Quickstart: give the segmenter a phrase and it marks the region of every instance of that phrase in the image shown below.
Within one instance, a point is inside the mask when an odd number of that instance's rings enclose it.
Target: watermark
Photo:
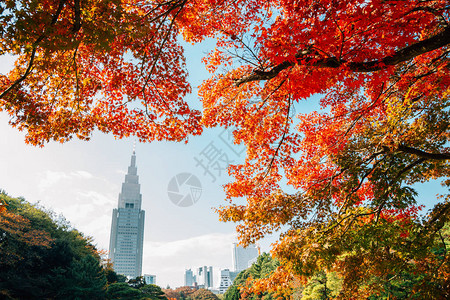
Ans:
[[[233,144],[233,129],[229,128],[223,130],[218,136],[218,140],[211,141],[198,153],[193,158],[195,162],[195,167],[201,169],[204,176],[211,180],[212,183],[216,182],[218,178],[222,176],[226,171],[229,165],[235,162],[246,150],[245,146]],[[176,205],[182,207],[188,207],[193,205],[200,199],[202,192],[202,186],[200,180],[194,175],[190,173],[180,173],[172,178],[168,185],[168,195],[170,200]]]
[[[218,136],[221,143],[216,143],[212,141],[194,157],[196,163],[196,167],[203,169],[203,175],[208,176],[211,180],[211,182],[215,182],[226,170],[229,165],[235,161],[234,159],[239,158],[245,150],[245,146],[241,145],[235,145],[233,142],[233,130],[229,128],[223,130]],[[232,154],[227,153],[227,149],[231,150]],[[226,148],[223,147],[224,144]]]
[[[241,155],[246,149],[244,145],[238,145],[234,144],[233,131],[234,130],[230,128],[226,128],[228,129],[224,129],[219,135],[219,139],[237,156],[240,157]]]
[[[169,198],[175,205],[182,207],[188,207],[193,205],[200,199],[202,192],[202,186],[200,180],[194,175],[190,173],[179,173],[170,180],[168,186],[167,190]]]

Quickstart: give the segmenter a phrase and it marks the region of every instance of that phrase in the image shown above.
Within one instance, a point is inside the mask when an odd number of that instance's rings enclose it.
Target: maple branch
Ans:
[[[74,0],[74,22],[75,20],[72,31],[74,33],[80,30],[81,26],[81,15],[80,0]]]
[[[0,100],[14,88],[18,85],[24,80],[25,80],[31,71],[35,56],[35,51],[36,53],[37,48],[34,44],[28,65],[28,66],[24,74],[19,78],[5,90],[0,94]]]
[[[393,66],[411,59],[420,55],[440,48],[450,43],[450,27],[446,27],[443,31],[427,39],[418,42],[396,51],[391,55],[381,59],[364,62],[349,62],[332,57],[318,59],[315,57],[306,57],[307,55],[315,53],[310,48],[300,51],[296,56],[294,61],[285,61],[267,71],[258,70],[254,70],[252,74],[239,79],[235,79],[235,85],[238,86],[247,82],[265,80],[269,80],[275,77],[282,71],[298,64],[301,65],[313,66],[321,68],[338,68],[346,65],[351,71],[358,72],[372,72],[384,69],[388,66]]]
[[[358,214],[351,213],[347,215],[342,217],[340,220],[332,220],[336,223],[330,225],[330,227],[319,232],[320,233],[324,236],[335,228],[339,226],[347,219],[353,217],[353,218],[343,231],[341,235],[341,238],[350,228],[350,227],[357,218],[375,214],[375,210],[371,212],[363,213],[356,213]]]
[[[424,227],[424,231],[425,230],[431,227],[444,216],[447,216],[450,211],[450,201],[446,203],[441,205],[441,204],[436,205],[433,209],[431,213],[432,216],[430,220],[427,221]],[[439,230],[443,227],[445,223],[441,220],[441,224],[438,227],[435,232]],[[422,234],[423,230],[422,232],[419,234]]]
[[[166,108],[174,115],[176,115],[176,114],[171,108],[160,92],[157,85],[156,85],[154,81],[153,81],[150,77],[149,82],[151,82],[154,87],[154,89],[158,95],[160,99],[163,103]],[[145,92],[144,90],[143,92]],[[146,100],[145,102],[147,102]]]
[[[413,9],[412,8],[411,12],[422,11],[428,12],[434,15],[439,21],[439,23],[445,27],[449,25],[448,24],[442,14],[439,14],[437,10],[431,7],[417,7]]]
[[[288,131],[289,123],[289,113],[291,105],[291,101],[289,99],[288,103],[288,107],[287,110],[285,126],[283,134],[280,141],[279,142],[276,150],[273,156],[272,157],[270,162],[266,169],[265,175],[263,177],[264,179],[268,175],[272,167],[276,156],[277,156],[280,149],[285,139],[286,135]],[[284,82],[283,80],[282,85]]]
[[[236,86],[240,86],[242,84],[247,82],[263,80],[267,80],[271,79],[275,77],[282,71],[290,67],[294,66],[297,62],[286,61],[274,67],[270,70],[268,71],[254,70],[252,74],[243,78],[237,79],[234,80]],[[303,55],[306,55],[311,53],[310,49],[308,49],[300,52],[297,56],[299,57]]]
[[[0,99],[1,99],[24,80],[27,78],[32,69],[33,64],[37,49],[40,42],[44,40],[47,36],[48,30],[46,30],[38,37],[32,45],[32,50],[27,68],[24,74],[16,80],[5,90],[0,94]],[[58,18],[61,13],[62,9],[64,5],[67,0],[60,0],[57,10],[53,16],[50,25],[50,27],[54,25],[57,21]]]
[[[183,0],[178,4],[174,5],[169,12],[178,7],[179,7],[178,11],[176,12],[171,21],[169,25],[169,27],[162,41],[161,45],[156,54],[148,75],[145,80],[142,90],[143,91],[147,85],[149,81],[150,80],[154,70],[155,69],[160,56],[164,50],[164,46],[169,38],[170,35],[175,24],[175,21],[178,16],[181,12],[183,8],[187,1],[188,0]],[[161,23],[159,27],[161,27],[167,17],[167,15]]]
[[[179,7],[181,8],[185,5],[186,1],[184,0],[176,0],[172,1],[167,1],[162,3],[158,3],[154,8],[144,15],[142,19],[146,18],[154,12],[164,6],[168,6],[170,7],[161,13],[153,17],[149,20],[146,21],[149,22],[153,22],[164,16],[164,19],[174,10]]]
[[[435,269],[433,273],[436,273],[442,266],[445,262],[446,261],[446,257],[448,254],[447,248],[445,240],[442,235],[441,229],[443,228],[441,227],[442,228],[438,230],[438,234],[441,242],[443,246],[444,254],[444,258],[441,262]]]
[[[401,176],[401,175],[410,170],[414,167],[426,161],[426,158],[421,158],[417,160],[405,167],[401,170],[398,173],[394,180],[398,180]]]
[[[272,90],[270,94],[265,97],[260,105],[256,110],[259,111],[265,104],[271,96],[275,94],[275,92],[276,92],[280,89],[287,79],[286,77],[276,88]],[[290,107],[290,105],[288,109],[289,111]]]
[[[411,163],[398,172],[394,179],[390,181],[389,187],[402,176],[402,174],[410,170],[414,167],[423,162],[427,159],[425,158],[421,158]],[[390,191],[390,188],[388,188],[383,194],[380,198],[385,198],[378,207],[377,212],[375,223],[378,223],[379,217],[383,209],[386,204],[388,199],[388,195]]]
[[[364,174],[363,175],[359,181],[359,182],[358,186],[357,186],[351,190],[349,194],[348,193],[344,202],[341,206],[338,211],[338,215],[339,214],[341,213],[343,208],[346,207],[349,201],[351,196],[359,190],[364,182],[368,177],[370,175],[374,172],[376,168],[383,160],[376,161],[373,167],[370,169]]]
[[[427,152],[414,148],[403,145],[399,145],[396,150],[398,150],[405,153],[414,154],[424,159],[441,160],[446,160],[450,159],[450,153],[433,153]]]
[[[79,44],[78,44],[74,51],[73,56],[73,61],[75,74],[76,90],[75,94],[75,98],[78,99],[77,103],[77,107],[79,111],[79,105],[80,101],[79,92],[80,88],[79,87],[79,79],[78,68],[76,58]]]

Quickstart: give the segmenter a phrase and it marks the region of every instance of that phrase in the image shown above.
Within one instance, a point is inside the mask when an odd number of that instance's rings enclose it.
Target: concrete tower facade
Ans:
[[[141,209],[142,196],[140,190],[139,178],[137,174],[136,159],[135,151],[132,153],[131,162],[119,195],[118,204],[118,208],[113,210],[111,230],[109,256],[116,273],[124,275],[131,278],[134,278],[142,275],[143,241],[144,233],[145,211]]]
[[[202,266],[204,267],[199,267],[197,270],[197,274],[195,277],[198,287],[207,289],[213,287],[213,270],[212,266],[206,267],[208,266]]]
[[[246,269],[251,266],[252,263],[256,261],[256,259],[259,255],[259,251],[257,246],[254,244],[249,245],[245,248],[241,246],[234,242],[233,247],[232,257],[233,261],[234,271],[239,272],[240,272]]]
[[[184,282],[184,286],[188,286],[193,287],[195,285],[196,281],[196,277],[191,269],[186,269],[188,270],[185,270]]]

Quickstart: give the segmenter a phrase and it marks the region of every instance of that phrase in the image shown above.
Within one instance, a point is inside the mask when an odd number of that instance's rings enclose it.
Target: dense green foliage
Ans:
[[[238,300],[242,298],[255,299],[273,299],[272,295],[269,293],[252,294],[246,291],[246,287],[250,286],[254,280],[265,278],[268,278],[275,270],[279,264],[278,264],[277,260],[273,259],[268,253],[264,253],[258,257],[256,262],[249,268],[239,273],[233,282],[232,286],[229,287],[227,291],[224,295],[224,300]]]
[[[130,283],[120,282],[116,282],[109,285],[106,294],[106,299],[111,300],[115,299],[126,300],[167,300],[167,298],[164,294],[159,286],[151,284],[148,285],[144,284],[138,287],[136,286],[130,285]]]
[[[128,300],[141,299],[142,294],[139,290],[134,288],[130,286],[126,283],[113,283],[108,287],[107,294],[107,299],[115,299]]]
[[[342,284],[342,280],[333,272],[328,274],[323,271],[309,278],[308,284],[304,288],[300,299],[305,300],[312,300],[333,299],[336,297],[341,289]]]
[[[23,198],[13,198],[1,193],[0,198],[6,205],[6,209],[0,214],[0,234],[2,238],[0,242],[0,295],[7,299],[103,299],[106,288],[106,280],[105,273],[100,263],[100,257],[90,239],[83,236],[80,232],[71,228],[63,218],[56,219],[54,215],[34,205],[29,204]]]
[[[159,286],[152,284],[145,284],[144,286],[140,287],[140,290],[142,294],[143,294],[145,299],[160,300],[167,300],[167,298],[164,293]]]

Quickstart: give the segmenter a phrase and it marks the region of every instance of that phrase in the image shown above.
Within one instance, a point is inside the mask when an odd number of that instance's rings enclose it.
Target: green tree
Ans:
[[[8,255],[0,255],[0,293],[9,299],[82,299],[86,297],[93,299],[103,299],[106,280],[104,271],[100,264],[100,258],[95,248],[92,244],[92,239],[86,237],[63,221],[54,219],[55,215],[36,206],[28,203],[22,198],[12,198],[2,193],[0,197],[0,201],[5,203],[6,209],[0,213],[0,233],[3,238],[0,242],[0,254],[8,253]]]
[[[263,253],[258,257],[256,262],[252,264],[252,266],[247,269],[240,272],[236,277],[232,285],[228,289],[224,295],[224,300],[237,300],[245,295],[245,298],[254,299],[272,299],[272,294],[265,292],[260,292],[254,293],[251,289],[252,283],[256,280],[270,277],[275,271],[279,264],[277,260],[272,258],[270,254],[266,253]]]
[[[65,279],[66,284],[65,292],[61,291],[61,296],[64,295],[63,299],[71,299],[75,300],[88,299],[96,300],[105,298],[106,284],[106,276],[104,270],[100,265],[98,259],[91,255],[87,255],[78,260],[73,260],[71,264],[70,273]]]
[[[227,290],[224,295],[224,300],[238,300],[240,299],[240,295],[239,288],[236,284],[232,284]]]
[[[114,283],[110,285],[109,285],[107,290],[106,293],[106,299],[111,300],[115,299],[126,300],[136,300],[141,299],[143,295],[141,291],[132,287],[127,284],[129,283]]]
[[[22,200],[12,198],[2,191],[0,194],[0,201],[4,209],[0,210],[0,266],[8,266],[13,268],[26,257],[37,255],[37,253],[29,250],[32,249],[38,249],[35,247],[40,247],[49,248],[51,243],[53,240],[48,232],[36,227],[33,221],[29,219],[22,214],[18,214],[17,211],[19,204]],[[6,209],[6,204],[9,209]]]
[[[108,263],[106,266],[105,271],[107,282],[108,284],[112,283],[121,282],[125,282],[127,281],[127,277],[123,275],[119,274],[116,273],[112,267],[112,266],[113,265]]]
[[[139,288],[141,292],[144,295],[145,299],[158,300],[167,300],[167,298],[162,290],[159,286],[152,284],[147,284]]]
[[[338,295],[340,291],[342,284],[341,280],[336,273],[326,273],[325,271],[321,271],[310,278],[302,293],[302,300],[316,300],[335,299]]]
[[[128,280],[128,284],[133,287],[138,289],[144,286],[145,285],[145,281],[143,276],[138,276],[140,277],[133,278]]]

